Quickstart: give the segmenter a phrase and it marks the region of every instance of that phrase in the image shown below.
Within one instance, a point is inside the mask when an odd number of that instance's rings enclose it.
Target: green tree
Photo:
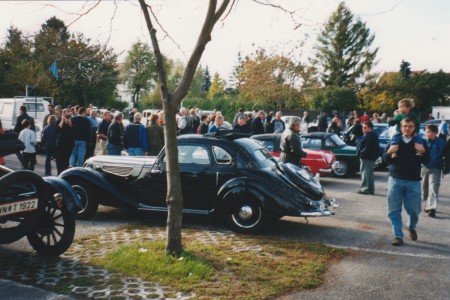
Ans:
[[[223,95],[225,83],[224,80],[221,79],[219,74],[220,73],[216,72],[213,77],[213,80],[210,86],[208,94],[208,99],[212,100],[213,99],[218,96]]]
[[[115,89],[117,85],[119,76],[117,69],[117,55],[113,53],[112,49],[106,49],[100,45],[90,45],[90,39],[86,39],[82,34],[78,34],[65,44],[63,49],[64,55],[60,62],[60,77],[59,90],[67,99],[68,103],[74,103],[85,106],[91,103],[98,103],[98,105],[102,105],[108,101],[115,98]]]
[[[147,44],[138,42],[133,44],[130,51],[129,51],[121,70],[121,81],[127,84],[128,89],[132,95],[133,107],[139,107],[139,100],[142,94],[147,93],[154,89],[157,77],[154,55]]]
[[[300,63],[293,62],[290,58],[276,54],[269,54],[263,49],[258,49],[252,57],[246,57],[243,61],[240,70],[239,78],[240,82],[239,87],[239,97],[245,101],[252,102],[255,106],[267,109],[279,109],[303,106],[301,89],[303,82],[303,74],[305,74],[305,67]]]
[[[204,72],[203,78],[203,82],[201,88],[202,93],[204,94],[208,94],[209,91],[211,86],[211,77],[207,66]]]
[[[356,95],[354,91],[346,87],[328,86],[319,91],[313,100],[314,105],[317,109],[324,110],[329,110],[338,109],[342,111],[345,111],[353,109],[357,106],[357,100]]]
[[[21,78],[21,75],[26,74],[27,70],[26,66],[31,66],[32,43],[28,39],[24,37],[22,32],[18,29],[12,26],[7,31],[6,40],[3,48],[0,49],[0,97],[12,97],[16,95],[24,95],[25,91],[25,85],[37,83],[38,79],[34,77]],[[33,63],[34,68],[37,66]]]
[[[341,2],[336,10],[331,16],[325,26],[319,35],[316,47],[317,52],[315,57],[312,61],[316,64],[320,65],[323,70],[321,81],[327,86],[349,87],[354,88],[358,79],[362,77],[366,72],[370,71],[375,61],[378,48],[370,49],[375,37],[371,34],[365,23],[353,15],[351,11]]]
[[[411,75],[411,72],[410,63],[406,61],[402,60],[400,67],[400,73],[405,80],[410,79]]]

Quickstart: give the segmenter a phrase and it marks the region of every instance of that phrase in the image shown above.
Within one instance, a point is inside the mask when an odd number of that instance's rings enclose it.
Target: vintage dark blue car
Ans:
[[[326,197],[322,188],[314,176],[308,171],[289,164],[278,164],[267,150],[257,142],[248,138],[220,137],[193,135],[183,135],[178,138],[178,155],[183,197],[183,213],[224,216],[234,231],[254,233],[268,223],[284,216],[298,216],[309,217],[333,215],[329,206],[338,206],[334,200]],[[78,216],[87,219],[94,215],[99,204],[115,207],[125,207],[151,211],[167,211],[166,202],[167,181],[165,154],[164,150],[156,157],[97,156],[89,159],[82,168],[73,168],[65,171],[59,176],[71,184],[74,189],[81,197],[84,207]]]

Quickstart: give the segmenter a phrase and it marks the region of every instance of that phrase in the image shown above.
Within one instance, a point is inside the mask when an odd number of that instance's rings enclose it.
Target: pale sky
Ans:
[[[257,47],[261,47],[285,53],[304,40],[301,57],[304,61],[315,54],[313,48],[319,31],[341,1],[335,0],[281,0],[273,1],[286,8],[297,11],[298,21],[303,24],[295,30],[295,25],[285,13],[273,8],[256,4],[250,0],[239,0],[237,5],[230,13],[224,21],[217,24],[212,35],[212,40],[207,46],[201,61],[202,66],[208,66],[211,74],[218,72],[223,79],[227,80],[232,69],[237,63],[237,53],[248,54]],[[408,61],[411,65],[412,70],[427,70],[433,72],[441,69],[450,73],[450,60],[448,55],[450,47],[450,0],[346,0],[346,4],[355,15],[361,18],[375,35],[374,46],[379,46],[377,71],[398,71],[402,60]],[[4,43],[7,30],[11,24],[30,36],[36,33],[47,19],[54,16],[64,21],[70,32],[80,32],[94,41],[108,44],[119,56],[122,61],[131,45],[139,40],[149,42],[149,37],[143,17],[137,0],[129,1],[109,1],[103,1],[86,15],[76,20],[78,12],[88,11],[97,1],[0,1],[0,43]],[[149,4],[154,4],[154,10],[160,22],[170,37],[161,41],[162,50],[170,59],[179,59],[186,62],[198,35],[207,7],[208,0],[147,0]],[[158,35],[162,39],[162,29]]]

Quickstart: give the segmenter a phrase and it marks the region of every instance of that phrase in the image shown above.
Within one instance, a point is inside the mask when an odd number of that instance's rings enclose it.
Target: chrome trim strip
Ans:
[[[319,172],[326,173],[332,173],[332,169],[331,168],[329,169],[319,169]]]
[[[332,212],[328,211],[315,211],[313,212],[301,212],[300,215],[302,217],[318,217],[329,216],[333,214]]]
[[[141,203],[139,208],[138,206],[138,210],[151,211],[167,212],[168,211],[167,207],[148,206]],[[206,210],[185,209],[182,209],[183,214],[184,213],[195,214],[199,214],[206,215],[210,214],[210,211]]]

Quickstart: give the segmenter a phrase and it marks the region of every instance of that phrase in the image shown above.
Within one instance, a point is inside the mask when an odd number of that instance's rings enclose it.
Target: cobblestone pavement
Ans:
[[[90,258],[103,255],[112,250],[114,245],[127,244],[132,242],[148,240],[165,240],[165,227],[149,227],[145,229],[123,229],[85,237],[80,241],[75,241],[67,252],[59,259],[44,261],[37,255],[11,253],[11,255],[2,256],[0,260],[2,267],[0,271],[0,278],[4,278],[30,285],[36,286],[66,294],[76,298],[109,299],[113,298],[128,299],[190,299],[195,298],[195,294],[176,291],[169,287],[160,285],[154,282],[144,281],[139,278],[120,275],[88,264]],[[212,244],[225,243],[233,243],[235,252],[249,251],[262,252],[262,247],[252,245],[251,247],[247,246],[243,240],[239,240],[233,232],[197,230],[184,230],[183,236],[188,235],[192,239]],[[100,245],[99,249],[94,250],[85,246],[95,242]]]

